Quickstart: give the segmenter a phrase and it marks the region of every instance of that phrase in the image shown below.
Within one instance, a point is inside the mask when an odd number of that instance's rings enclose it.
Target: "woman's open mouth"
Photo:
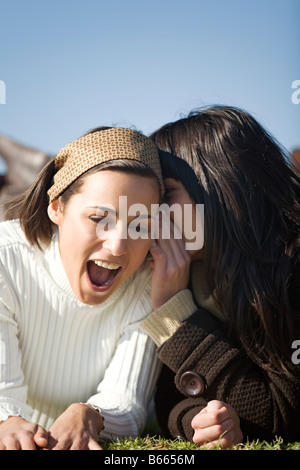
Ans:
[[[123,268],[119,265],[98,260],[92,260],[87,262],[87,276],[88,282],[91,288],[95,290],[101,291],[107,289],[112,285],[121,269]]]

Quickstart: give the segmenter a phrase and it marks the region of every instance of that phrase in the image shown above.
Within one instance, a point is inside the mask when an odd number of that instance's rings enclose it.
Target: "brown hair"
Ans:
[[[190,113],[188,117],[165,125],[151,136],[162,152],[161,161],[163,176],[181,180],[195,202],[205,206],[205,237],[203,253],[205,277],[234,337],[240,342],[249,356],[263,367],[283,372],[290,362],[292,340],[299,337],[300,294],[298,289],[300,272],[300,180],[290,161],[290,157],[253,117],[243,110],[224,106],[215,106]]]
[[[20,220],[20,224],[30,244],[41,249],[50,244],[56,226],[52,222],[48,216],[47,210],[49,202],[49,198],[47,192],[52,185],[54,176],[56,172],[55,163],[55,157],[53,157],[42,170],[34,182],[24,194],[18,196],[11,201],[5,215],[6,220],[17,218]],[[73,182],[59,197],[61,203],[65,207],[73,194],[78,193],[83,184],[84,180],[89,174],[108,169],[118,171],[125,171],[145,177],[150,177],[156,180],[159,188],[159,183],[153,170],[147,166],[138,161],[132,160],[120,159],[106,162],[95,166],[84,173]],[[86,134],[92,133],[104,130],[110,129],[110,127],[97,127]]]

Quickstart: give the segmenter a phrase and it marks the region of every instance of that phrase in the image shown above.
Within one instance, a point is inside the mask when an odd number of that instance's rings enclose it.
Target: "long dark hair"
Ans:
[[[13,199],[9,204],[4,218],[7,220],[16,218],[20,220],[20,224],[30,244],[41,249],[50,244],[56,226],[53,224],[48,216],[47,209],[49,202],[47,191],[53,183],[53,179],[56,171],[55,166],[55,157],[52,157],[42,170],[34,182],[25,193]],[[78,178],[59,196],[62,206],[65,207],[72,196],[80,191],[86,177],[90,174],[104,170],[111,170],[124,171],[146,177],[156,178],[155,174],[150,167],[148,167],[140,162],[132,160],[118,159],[99,164],[87,171]],[[109,129],[111,127],[102,126],[91,130],[87,134]]]
[[[221,311],[226,318],[232,335],[239,340],[249,356],[263,367],[282,372],[287,372],[287,364],[290,360],[292,340],[299,337],[300,293],[293,292],[293,285],[299,281],[300,271],[299,255],[300,239],[300,180],[290,160],[290,156],[251,115],[240,109],[224,106],[215,106],[190,113],[187,117],[166,125],[153,133],[151,137],[162,151],[161,160],[163,175],[174,177],[182,182],[196,203],[204,204],[205,212],[204,272],[209,286]],[[298,269],[298,281],[294,278]]]

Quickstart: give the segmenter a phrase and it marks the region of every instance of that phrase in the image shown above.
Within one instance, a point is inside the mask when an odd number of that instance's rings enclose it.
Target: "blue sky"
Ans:
[[[292,82],[300,79],[300,0],[51,0],[0,0],[0,79],[6,84],[6,104],[0,104],[0,132],[26,144],[53,154],[70,141],[77,138],[89,129],[101,125],[133,126],[147,134],[165,123],[180,118],[192,109],[211,104],[227,104],[244,108],[250,112],[289,150],[300,145],[300,106],[292,103]]]

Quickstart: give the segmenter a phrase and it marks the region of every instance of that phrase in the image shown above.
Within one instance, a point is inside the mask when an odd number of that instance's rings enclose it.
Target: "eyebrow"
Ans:
[[[117,214],[117,211],[111,207],[104,206],[98,205],[96,206],[89,206],[86,208],[91,209],[95,209],[96,211],[100,211],[107,212],[111,214]]]
[[[118,215],[118,211],[109,207],[99,205],[97,206],[89,206],[86,208],[91,209],[96,209],[97,211],[106,212],[110,214],[117,215]],[[150,211],[150,214],[140,214],[135,216],[140,218],[144,219],[149,219],[147,220],[154,219]]]

